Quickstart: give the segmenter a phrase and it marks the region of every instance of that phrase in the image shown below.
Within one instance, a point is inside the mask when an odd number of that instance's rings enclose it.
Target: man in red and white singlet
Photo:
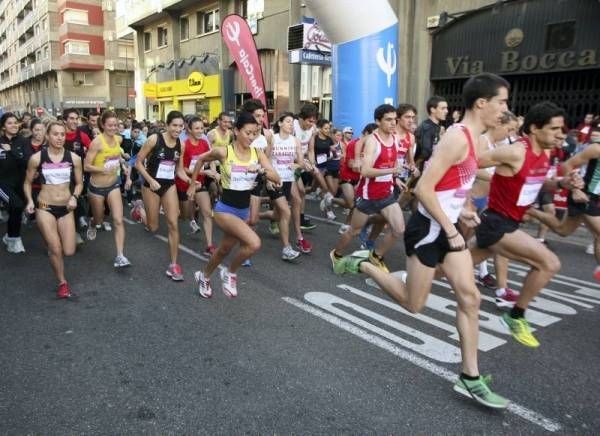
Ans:
[[[404,237],[407,259],[407,273],[387,274],[360,258],[351,256],[343,258],[338,268],[339,272],[364,272],[374,279],[378,285],[408,311],[415,313],[422,310],[428,298],[437,266],[445,274],[456,296],[457,301],[456,316],[462,355],[462,371],[455,385],[454,390],[488,407],[495,408],[507,408],[508,400],[493,392],[488,384],[487,378],[480,377],[478,362],[479,314],[480,294],[474,280],[471,255],[457,226],[458,219],[470,228],[479,222],[476,213],[463,209],[477,170],[477,162],[474,138],[478,138],[485,130],[496,125],[507,106],[509,84],[502,77],[485,73],[470,78],[464,85],[463,96],[466,112],[461,125],[451,128],[441,139],[416,187],[415,192],[419,202],[417,211],[410,217]]]
[[[562,179],[550,178],[546,177],[550,168],[549,155],[551,149],[564,140],[565,136],[563,132],[565,113],[562,109],[550,102],[544,102],[533,106],[526,116],[523,127],[525,135],[514,145],[507,147],[498,147],[480,155],[480,167],[497,166],[491,182],[488,209],[481,214],[481,224],[476,230],[476,237],[470,241],[469,246],[474,262],[478,263],[495,254],[500,254],[508,258],[529,264],[532,268],[523,282],[523,289],[511,311],[503,314],[502,321],[509,329],[516,340],[529,347],[538,347],[540,342],[532,335],[524,314],[527,306],[540,291],[560,269],[560,262],[557,256],[543,244],[519,229],[519,225],[530,206],[534,204],[540,191],[582,185],[582,180],[575,175],[570,175]]]
[[[381,245],[370,252],[369,259],[372,263],[384,271],[389,272],[383,261],[383,256],[401,236],[404,231],[404,221],[402,212],[396,200],[393,187],[397,180],[396,176],[404,169],[398,166],[397,157],[398,153],[396,136],[392,133],[396,123],[396,109],[388,104],[378,106],[375,110],[374,117],[378,128],[365,140],[364,156],[361,168],[361,176],[356,189],[355,207],[349,229],[342,235],[338,243],[330,255],[334,269],[337,261],[342,258],[342,252],[359,233],[368,220],[370,215],[381,214],[389,225],[390,229]]]

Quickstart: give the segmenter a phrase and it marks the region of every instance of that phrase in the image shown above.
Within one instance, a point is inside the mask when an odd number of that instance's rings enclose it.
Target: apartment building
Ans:
[[[64,108],[73,107],[86,111],[98,108],[111,108],[121,112],[134,107],[134,52],[132,39],[117,39],[115,24],[115,0],[1,0],[0,5],[0,105],[6,111],[34,111],[39,108],[51,115],[58,115]]]

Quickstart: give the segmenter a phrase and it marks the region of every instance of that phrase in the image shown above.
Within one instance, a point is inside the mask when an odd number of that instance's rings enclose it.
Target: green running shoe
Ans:
[[[269,232],[273,235],[279,235],[280,231],[278,223],[275,221],[271,221],[269,225]]]
[[[509,403],[509,400],[495,393],[490,389],[489,384],[491,381],[491,376],[481,376],[476,380],[467,380],[460,377],[454,385],[454,391],[471,398],[483,405],[490,408],[499,409],[506,409]]]
[[[337,274],[349,273],[354,274],[360,274],[360,264],[364,262],[368,262],[370,260],[367,258],[358,256],[350,255],[339,259],[334,267],[334,272]]]
[[[531,330],[527,321],[525,318],[520,318],[516,319],[511,317],[509,313],[504,313],[501,318],[502,324],[506,326],[510,331],[512,336],[520,343],[524,345],[532,348],[536,348],[540,346],[539,341],[532,335]]]

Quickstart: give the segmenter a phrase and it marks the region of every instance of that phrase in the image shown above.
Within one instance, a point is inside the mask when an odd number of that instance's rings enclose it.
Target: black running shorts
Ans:
[[[422,264],[431,268],[435,268],[438,264],[443,263],[445,257],[447,253],[452,251],[449,245],[446,232],[442,229],[436,221],[430,219],[417,211],[410,216],[404,236],[406,256],[410,256],[416,254],[419,260]],[[456,230],[461,231],[455,226]]]
[[[497,243],[506,234],[518,230],[520,223],[494,210],[487,208],[480,216],[481,222],[475,231],[477,242],[477,246],[480,248],[487,248]]]

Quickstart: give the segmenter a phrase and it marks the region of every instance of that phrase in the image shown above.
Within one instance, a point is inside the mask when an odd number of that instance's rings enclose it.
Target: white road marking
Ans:
[[[400,347],[353,324],[312,306],[290,297],[281,298],[288,303],[296,307],[360,338],[391,353],[396,356],[413,364],[441,378],[453,383],[457,380],[457,375],[445,368]],[[511,402],[506,410],[550,432],[556,432],[562,429],[562,425],[556,421],[518,404]]]

